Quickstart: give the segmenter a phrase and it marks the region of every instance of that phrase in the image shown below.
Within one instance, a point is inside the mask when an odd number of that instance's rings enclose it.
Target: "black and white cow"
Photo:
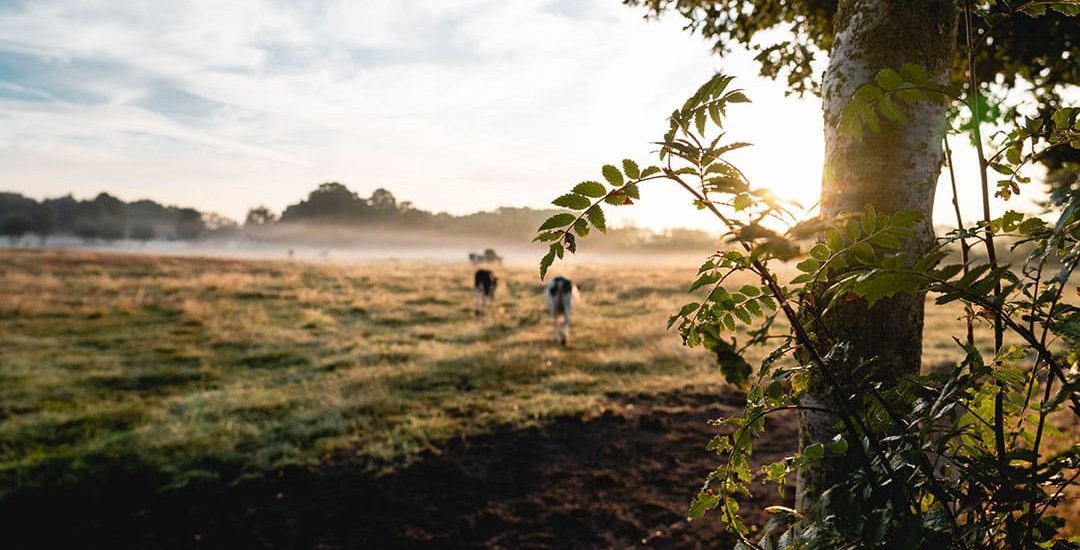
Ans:
[[[496,289],[498,283],[498,279],[492,270],[484,269],[480,269],[475,272],[474,278],[475,300],[475,308],[478,315],[485,313],[488,307],[493,300]]]
[[[553,318],[554,332],[556,338],[564,346],[568,345],[572,306],[577,293],[576,288],[570,279],[558,275],[548,282],[545,289],[545,295],[546,301]]]

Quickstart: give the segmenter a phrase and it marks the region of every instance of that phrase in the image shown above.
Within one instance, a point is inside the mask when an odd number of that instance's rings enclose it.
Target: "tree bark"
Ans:
[[[925,102],[906,108],[907,124],[896,124],[883,120],[880,133],[866,131],[861,142],[842,136],[837,128],[842,110],[860,86],[873,81],[874,75],[883,68],[897,69],[906,62],[921,64],[933,80],[946,83],[954,48],[958,10],[955,0],[840,0],[834,22],[834,40],[823,82],[823,98],[825,137],[825,164],[822,177],[821,210],[826,217],[843,212],[861,212],[870,203],[880,212],[915,211],[925,215],[913,236],[904,243],[903,249],[911,258],[923,254],[933,242],[932,215],[935,187],[942,168],[946,109],[944,104]],[[845,302],[824,315],[815,336],[825,345],[848,341],[853,360],[876,358],[878,378],[886,381],[917,373],[920,369],[924,305],[924,296],[905,295],[881,301],[869,309],[863,300]],[[841,480],[852,465],[829,460],[800,471],[797,489],[797,507],[802,511],[813,505],[823,489]],[[836,434],[837,417],[817,412],[802,412],[800,428],[800,447],[829,440]],[[814,376],[803,404],[835,409],[836,404],[824,379]],[[838,379],[852,380],[851,373],[836,372]]]

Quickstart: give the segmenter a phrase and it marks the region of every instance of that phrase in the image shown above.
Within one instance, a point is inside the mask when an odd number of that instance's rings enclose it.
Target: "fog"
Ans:
[[[90,241],[67,235],[52,236],[43,243],[36,236],[28,236],[13,242],[9,240],[0,241],[0,247],[12,249],[33,248],[82,250],[95,252],[269,260],[343,264],[397,261],[468,263],[470,253],[482,254],[488,249],[493,249],[505,265],[536,266],[547,249],[547,245],[530,242],[524,238],[495,235],[488,237],[472,234],[450,234],[419,231],[411,232],[373,227],[309,226],[294,225],[238,230],[228,234],[212,234],[197,240],[156,240],[140,241],[127,238],[110,241],[98,240]],[[580,240],[578,254],[569,255],[560,263],[565,266],[591,264],[616,265],[698,265],[710,251],[708,246],[674,247],[629,240],[626,235],[596,236]]]

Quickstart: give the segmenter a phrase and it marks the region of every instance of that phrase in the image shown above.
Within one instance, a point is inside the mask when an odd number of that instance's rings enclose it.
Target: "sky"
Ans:
[[[542,207],[579,181],[600,178],[599,166],[629,157],[647,165],[670,112],[715,71],[733,75],[754,101],[732,112],[726,126],[732,139],[756,144],[730,156],[756,184],[811,205],[819,192],[823,148],[820,101],[784,96],[782,84],[759,78],[751,56],[742,51],[720,58],[702,38],[690,35],[676,16],[651,21],[615,0],[334,0],[124,1],[0,0],[0,189],[39,198],[68,194],[84,199],[105,191],[127,200],[145,198],[215,212],[241,220],[249,207],[262,204],[278,211],[302,198],[321,181],[340,181],[364,196],[383,186],[422,209],[460,214],[506,206]],[[658,184],[642,190],[643,202],[618,211],[615,221],[656,229],[678,226],[718,229],[678,188]],[[947,194],[939,190],[935,219],[951,220]],[[974,173],[960,173],[966,195],[975,198]]]

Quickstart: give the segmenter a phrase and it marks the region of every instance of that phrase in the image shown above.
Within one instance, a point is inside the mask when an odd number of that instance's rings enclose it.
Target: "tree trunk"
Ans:
[[[954,48],[958,10],[954,0],[840,0],[834,23],[834,40],[823,84],[825,140],[825,165],[822,178],[821,211],[826,217],[842,212],[862,212],[869,203],[881,212],[916,211],[925,215],[914,236],[904,243],[904,249],[912,258],[926,251],[933,241],[931,218],[935,188],[943,163],[942,143],[945,127],[945,105],[928,101],[907,109],[908,123],[899,125],[883,120],[880,133],[865,132],[861,142],[848,139],[837,131],[840,113],[859,86],[871,82],[878,71],[911,62],[923,65],[933,80],[947,82]],[[826,314],[817,334],[823,343],[849,342],[853,359],[876,357],[883,378],[894,378],[917,373],[920,367],[924,304],[924,296],[905,295],[882,301],[870,308],[861,300],[844,303]],[[844,478],[848,466],[838,460],[799,471],[796,506],[803,511],[815,502],[823,489]],[[806,411],[801,415],[800,446],[828,440],[835,435],[836,416]],[[802,404],[836,409],[825,381],[815,377]],[[835,373],[839,379],[851,380],[849,373]]]

